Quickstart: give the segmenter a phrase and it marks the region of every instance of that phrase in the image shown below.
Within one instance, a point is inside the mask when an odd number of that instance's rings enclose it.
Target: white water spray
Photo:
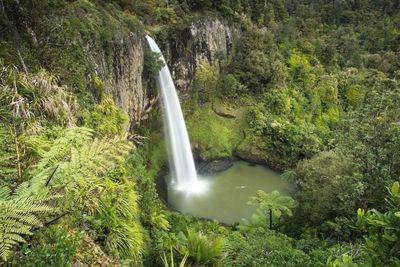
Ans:
[[[206,184],[198,179],[195,166],[188,135],[183,115],[177,93],[170,72],[163,56],[156,42],[151,37],[146,36],[147,41],[152,51],[160,54],[165,66],[161,69],[157,79],[157,85],[161,93],[164,111],[165,121],[167,129],[169,156],[170,165],[173,171],[174,185],[175,189],[184,191],[188,193],[203,193],[206,189]]]

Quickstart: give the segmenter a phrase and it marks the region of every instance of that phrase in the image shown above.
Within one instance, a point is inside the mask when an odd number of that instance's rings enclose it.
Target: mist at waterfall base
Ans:
[[[164,118],[164,123],[166,127],[166,132],[170,166],[173,178],[171,184],[175,190],[184,192],[187,194],[192,194],[199,195],[204,193],[207,189],[207,183],[198,179],[195,167],[193,156],[185,123],[179,100],[171,74],[163,56],[156,42],[151,37],[146,36],[147,41],[152,51],[160,54],[165,66],[161,69],[156,81],[161,95]]]

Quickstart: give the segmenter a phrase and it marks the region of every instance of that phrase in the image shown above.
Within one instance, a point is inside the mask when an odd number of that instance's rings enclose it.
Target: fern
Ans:
[[[123,258],[139,259],[138,258],[142,252],[143,244],[143,235],[141,227],[137,217],[138,213],[137,195],[132,182],[127,180],[120,183],[115,182],[108,178],[106,178],[102,184],[105,188],[98,201],[93,202],[89,207],[90,213],[103,222],[100,226],[102,232],[106,233],[105,246],[106,250]]]
[[[58,170],[57,173],[53,174],[53,180],[59,180],[58,187],[64,187],[67,182],[72,178],[64,176],[66,175],[73,175],[72,170],[68,173],[61,173],[59,168],[61,165],[64,169],[66,164],[67,166],[71,159],[72,150],[79,150],[92,139],[93,130],[86,128],[71,128],[65,130],[64,134],[52,143],[42,140],[38,143],[38,138],[32,139],[30,144],[37,153],[42,157],[36,166],[32,174],[33,178],[29,181],[23,183],[16,191],[18,194],[23,195],[35,194],[42,190],[47,181],[57,166]]]
[[[126,179],[123,174],[117,173],[118,181],[113,181],[109,176],[111,171],[124,162],[132,146],[126,139],[120,137],[110,138],[93,138],[93,131],[87,128],[69,128],[61,137],[54,141],[52,146],[38,140],[34,150],[43,157],[38,163],[34,172],[33,178],[18,189],[18,193],[28,195],[34,193],[39,195],[51,176],[50,184],[53,189],[58,188],[67,194],[67,198],[63,200],[65,208],[84,210],[107,223],[99,226],[104,233],[104,244],[107,251],[124,258],[132,258],[136,259],[142,254],[143,240],[143,233],[137,217],[138,212],[137,195],[132,182]]]
[[[224,239],[218,237],[213,239],[210,239],[206,236],[201,233],[196,233],[189,229],[188,228],[187,235],[187,243],[185,247],[183,247],[183,254],[189,254],[188,259],[196,264],[203,265],[212,266],[216,266],[222,258],[222,248],[224,243]]]
[[[103,134],[113,134],[118,133],[119,137],[94,138],[95,132],[89,128],[75,127],[76,119],[75,115],[79,109],[76,99],[66,88],[58,85],[56,79],[42,70],[34,75],[20,73],[12,67],[5,67],[4,63],[0,60],[0,139],[2,145],[0,152],[0,259],[6,260],[10,255],[11,251],[17,243],[25,242],[24,236],[32,234],[32,229],[42,226],[43,217],[56,210],[52,207],[57,205],[63,210],[84,212],[109,220],[110,224],[104,230],[104,246],[108,251],[124,257],[136,258],[140,256],[143,245],[143,233],[138,219],[137,194],[131,181],[113,181],[109,176],[112,171],[123,164],[127,155],[132,148],[132,144],[122,134],[127,117],[106,95],[102,96],[102,102],[95,107],[93,125],[98,125]],[[61,133],[59,128],[42,131],[43,127],[50,121],[67,128]],[[57,193],[64,193],[62,201],[56,202],[52,199],[60,197]],[[13,180],[12,190],[1,187],[2,183],[10,185]],[[102,136],[101,132],[96,132],[96,136]],[[55,195],[48,197],[50,192]]]
[[[15,152],[15,147],[10,129],[0,124],[0,143],[2,144],[0,147],[0,185],[10,184],[15,177],[17,173],[17,169],[15,165],[16,161]]]
[[[45,195],[37,196],[28,196],[30,197],[15,195],[8,187],[2,187],[0,190],[0,258],[5,261],[10,255],[14,246],[20,243],[25,242],[24,235],[32,235],[32,228],[43,226],[39,216],[45,214],[53,213],[56,209],[49,205],[52,199],[53,199],[59,196],[49,196]]]
[[[164,267],[175,267],[175,263],[173,250],[171,246],[170,251],[170,257],[169,259],[165,253],[165,251],[161,257],[161,259],[164,265]],[[183,258],[179,264],[179,267],[182,267],[189,266],[191,265],[186,265],[186,262],[188,258],[188,254],[185,254]]]

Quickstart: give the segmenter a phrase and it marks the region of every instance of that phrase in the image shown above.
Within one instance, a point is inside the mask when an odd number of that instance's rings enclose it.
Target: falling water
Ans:
[[[147,41],[152,51],[160,54],[162,59],[165,64],[161,70],[157,78],[157,86],[161,92],[164,111],[165,123],[167,128],[168,146],[170,157],[169,156],[170,165],[173,171],[175,189],[184,191],[190,193],[201,193],[205,191],[206,185],[198,179],[196,171],[188,135],[183,115],[178,97],[170,72],[163,56],[156,42],[151,37],[146,36]]]

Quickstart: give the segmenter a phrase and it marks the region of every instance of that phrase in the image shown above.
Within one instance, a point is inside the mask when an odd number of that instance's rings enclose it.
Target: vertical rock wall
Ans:
[[[165,56],[170,67],[178,90],[187,93],[192,83],[196,69],[203,60],[207,60],[212,65],[219,64],[219,61],[226,59],[231,53],[234,46],[240,37],[240,30],[229,24],[217,18],[209,17],[196,20],[187,27],[177,31],[168,36],[162,45]]]
[[[143,77],[144,57],[147,46],[144,33],[131,33],[127,36],[115,36],[114,41],[108,49],[97,49],[94,44],[88,44],[85,50],[94,72],[107,86],[107,93],[112,96],[114,100],[129,116],[129,128],[135,127],[146,117],[149,110],[155,103],[157,92],[150,84],[148,77]],[[209,17],[196,20],[186,27],[173,32],[165,38],[159,38],[160,46],[170,68],[178,90],[188,94],[197,68],[203,60],[208,60],[211,65],[217,64],[228,57],[240,36],[240,31],[236,29],[227,23],[215,18]]]

